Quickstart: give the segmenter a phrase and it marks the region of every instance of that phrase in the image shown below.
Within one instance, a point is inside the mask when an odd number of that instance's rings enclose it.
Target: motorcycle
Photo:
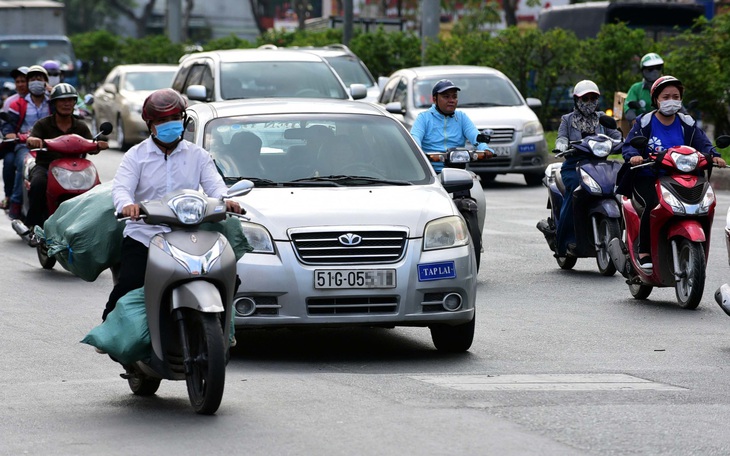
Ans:
[[[100,132],[91,140],[87,139],[75,134],[63,135],[56,138],[44,140],[45,148],[30,150],[26,155],[23,168],[23,205],[21,211],[21,217],[11,222],[12,228],[28,245],[37,249],[38,258],[41,265],[44,269],[52,269],[57,259],[47,256],[47,246],[43,240],[38,241],[32,234],[30,229],[23,221],[27,215],[30,204],[28,194],[30,187],[31,170],[35,165],[36,156],[39,151],[45,151],[61,153],[64,157],[52,161],[48,168],[48,181],[46,195],[46,200],[48,215],[52,215],[61,203],[69,199],[86,192],[95,186],[100,184],[98,173],[92,162],[85,158],[87,153],[97,151],[97,141],[101,135],[108,135],[112,130],[112,123],[106,122],[100,126]]]
[[[657,179],[655,186],[659,203],[653,208],[642,208],[639,202],[625,196],[621,199],[625,228],[623,239],[617,236],[609,242],[609,251],[616,268],[626,279],[631,295],[637,299],[647,299],[654,287],[674,287],[677,300],[681,306],[687,309],[694,309],[699,305],[704,291],[706,262],[709,251],[710,236],[716,201],[713,189],[703,171],[712,169],[713,164],[711,158],[691,147],[682,145],[669,148],[664,152],[652,154],[650,159],[632,169],[645,166],[653,166],[657,169],[663,170],[667,173]],[[638,261],[638,241],[641,217],[644,210],[652,210],[650,225],[652,270],[643,270]],[[648,144],[648,138],[636,136],[630,142],[633,147],[643,150]],[[719,136],[715,142],[719,148],[730,146],[730,136]]]
[[[480,266],[480,258],[483,250],[482,237],[486,208],[486,202],[483,190],[479,182],[478,176],[470,171],[474,181],[471,189],[452,193],[454,203],[467,224],[467,228],[474,244],[477,270]],[[469,163],[487,159],[486,151],[477,151],[473,145],[466,147],[453,147],[444,152],[429,151],[425,153],[430,161],[436,163],[442,163],[445,168],[465,169]],[[488,129],[478,136],[478,142],[488,143],[492,134]]]
[[[600,273],[604,276],[612,276],[617,271],[608,253],[608,243],[611,239],[620,235],[621,213],[614,192],[617,174],[621,166],[617,161],[607,159],[608,155],[620,152],[623,142],[615,140],[604,134],[595,134],[584,137],[581,141],[572,141],[564,152],[555,151],[557,157],[579,156],[576,166],[581,183],[573,193],[572,209],[574,216],[574,228],[576,240],[575,248],[567,252],[565,256],[555,256],[559,267],[566,270],[574,267],[578,258],[595,258]],[[551,250],[555,253],[557,248],[556,229],[566,190],[561,175],[561,163],[553,163],[546,168],[543,184],[548,190],[547,208],[552,212],[549,218],[538,221],[537,227],[544,235]],[[599,121],[606,128],[617,129],[616,121],[611,117],[603,115]]]
[[[242,196],[250,192],[254,185],[251,181],[242,180],[232,186],[226,195],[218,199],[207,197],[199,191],[185,190],[170,193],[159,200],[140,202],[140,218],[149,224],[165,225],[171,228],[171,232],[156,235],[150,242],[144,288],[144,298],[152,349],[149,359],[125,366],[127,372],[123,375],[134,395],[149,396],[156,392],[162,380],[185,380],[190,401],[196,413],[209,415],[215,413],[221,402],[225,381],[225,369],[230,342],[232,307],[233,298],[237,288],[236,257],[227,239],[220,232],[200,230],[201,223],[222,221],[228,216],[223,198]]]

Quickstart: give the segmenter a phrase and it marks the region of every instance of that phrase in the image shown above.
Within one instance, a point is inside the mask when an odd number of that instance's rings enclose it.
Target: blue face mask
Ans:
[[[155,126],[156,133],[155,137],[160,141],[167,144],[172,143],[180,137],[184,130],[183,124],[182,120],[173,120]]]

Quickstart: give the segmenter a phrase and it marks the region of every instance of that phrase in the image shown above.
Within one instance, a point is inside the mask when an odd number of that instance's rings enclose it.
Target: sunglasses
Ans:
[[[595,94],[588,94],[581,96],[580,99],[585,102],[596,101],[598,100],[599,96]]]

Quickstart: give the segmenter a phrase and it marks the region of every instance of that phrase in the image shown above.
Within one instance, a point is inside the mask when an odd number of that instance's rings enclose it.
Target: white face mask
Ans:
[[[60,83],[60,76],[49,76],[49,84],[52,86],[54,86]]]
[[[679,100],[667,100],[659,103],[659,112],[667,116],[671,116],[675,114],[680,110],[682,106],[682,102]]]

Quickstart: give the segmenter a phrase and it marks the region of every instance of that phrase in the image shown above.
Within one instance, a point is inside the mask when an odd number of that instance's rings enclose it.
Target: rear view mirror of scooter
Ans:
[[[244,179],[237,182],[229,188],[228,192],[222,196],[222,199],[243,196],[247,194],[254,188],[254,184],[251,180]]]
[[[103,122],[99,127],[99,132],[95,135],[93,139],[96,140],[101,136],[104,135],[104,136],[108,135],[112,132],[113,128],[112,124],[109,122]]]
[[[730,136],[726,135],[722,135],[722,136],[717,137],[715,143],[717,148],[718,148],[722,149],[727,147],[730,146]]]
[[[599,124],[606,128],[611,129],[617,129],[618,127],[616,120],[612,117],[607,115],[602,115],[599,119]]]
[[[628,142],[635,148],[638,149],[643,149],[647,146],[648,142],[648,138],[641,136],[636,136],[633,138]]]

